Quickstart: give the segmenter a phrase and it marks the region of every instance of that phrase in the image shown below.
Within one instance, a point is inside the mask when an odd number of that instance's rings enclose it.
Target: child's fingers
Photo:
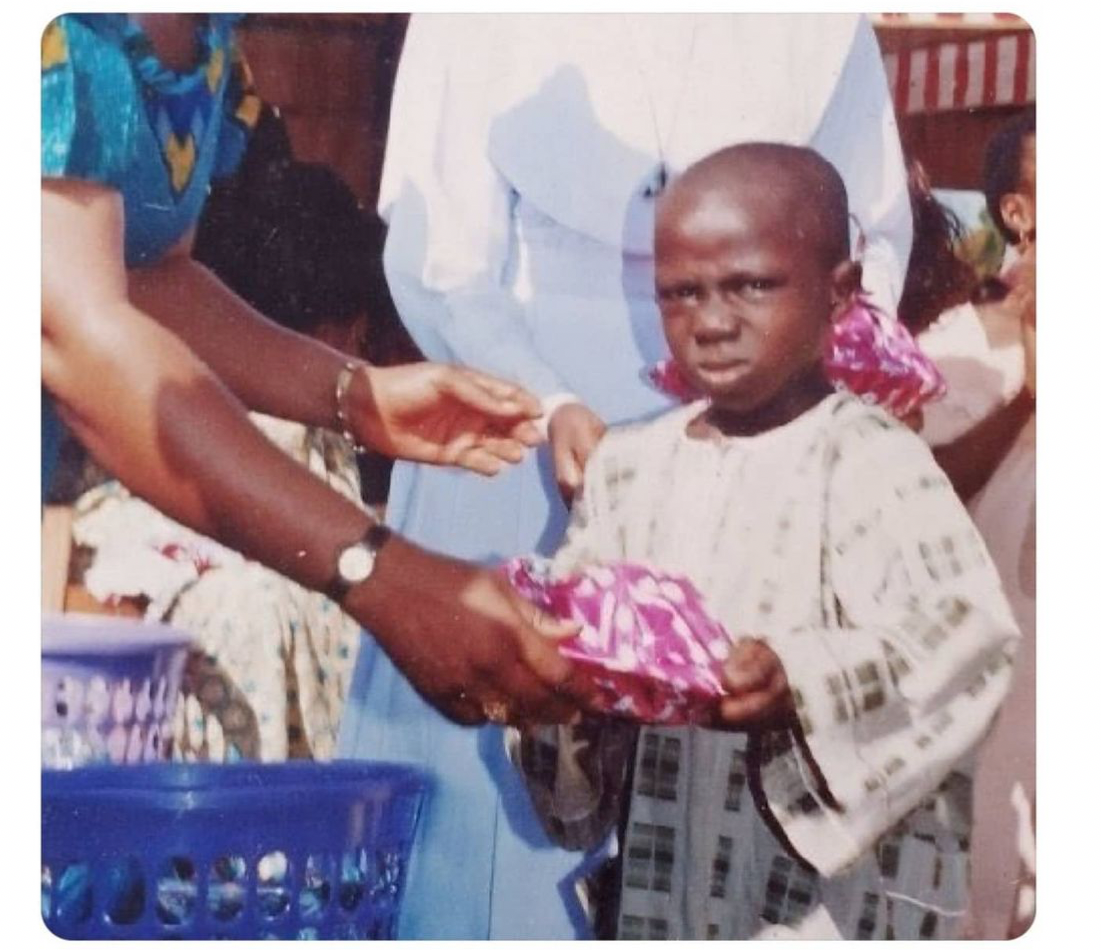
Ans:
[[[571,446],[557,446],[554,453],[554,461],[556,481],[560,492],[568,502],[580,487],[583,479],[583,469],[578,463]]]
[[[790,714],[792,710],[792,699],[786,673],[781,665],[776,665],[768,678],[767,684],[759,689],[725,697],[720,700],[718,712],[719,724],[737,728],[743,728],[764,724]]]
[[[738,693],[759,690],[766,687],[775,669],[774,654],[758,640],[745,639],[736,642],[723,668],[724,685],[733,693]]]
[[[772,712],[776,698],[770,690],[760,690],[736,696],[726,696],[719,703],[719,718],[723,724],[736,727],[751,725]]]

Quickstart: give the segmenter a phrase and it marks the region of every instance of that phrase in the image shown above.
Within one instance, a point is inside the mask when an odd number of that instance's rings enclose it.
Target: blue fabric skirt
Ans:
[[[343,722],[337,755],[412,763],[430,769],[435,781],[414,851],[398,934],[404,939],[569,938],[589,936],[571,887],[584,856],[557,848],[547,840],[529,804],[521,779],[506,758],[500,726],[470,728],[454,725],[425,703],[370,637],[364,637]],[[552,506],[543,485],[548,469],[545,450],[540,459],[490,480],[458,472],[401,464],[395,467],[389,520],[396,530],[426,547],[473,560],[491,562],[536,547],[551,551],[564,526],[566,513],[559,503]]]

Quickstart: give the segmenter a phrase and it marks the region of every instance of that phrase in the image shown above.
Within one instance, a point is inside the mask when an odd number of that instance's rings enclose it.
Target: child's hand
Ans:
[[[723,683],[729,694],[720,700],[718,711],[718,725],[739,729],[768,725],[789,715],[792,709],[792,699],[786,675],[781,660],[762,639],[744,638],[736,642],[723,668]]]
[[[557,486],[568,507],[582,484],[586,462],[606,430],[604,422],[582,403],[567,403],[556,410],[550,420],[548,430]]]

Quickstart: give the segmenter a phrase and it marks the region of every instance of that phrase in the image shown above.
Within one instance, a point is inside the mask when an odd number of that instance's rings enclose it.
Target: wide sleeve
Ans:
[[[1018,633],[994,567],[978,533],[926,446],[909,430],[873,419],[841,442],[827,492],[821,626],[768,638],[784,665],[794,694],[799,728],[763,734],[759,743],[758,789],[793,849],[826,876],[844,870],[940,785],[986,733],[1009,686]]]
[[[520,303],[507,285],[516,265],[512,216],[515,193],[487,156],[500,86],[507,80],[507,55],[493,17],[416,15],[411,20],[395,85],[388,144],[380,190],[379,211],[390,227],[383,260],[388,281],[401,317],[419,347],[431,359],[468,365],[518,382],[543,397],[569,389],[541,357],[524,322]]]
[[[861,17],[847,58],[828,105],[810,144],[837,168],[845,181],[851,211],[866,242],[863,255],[865,287],[882,310],[894,316],[903,286],[912,240],[912,223],[905,166],[889,88],[878,43],[868,19]]]
[[[138,116],[133,79],[128,64],[108,34],[100,32],[73,16],[62,16],[47,24],[41,39],[41,173],[43,178],[75,178],[99,183],[119,189],[135,157]],[[105,32],[113,20],[105,16]]]

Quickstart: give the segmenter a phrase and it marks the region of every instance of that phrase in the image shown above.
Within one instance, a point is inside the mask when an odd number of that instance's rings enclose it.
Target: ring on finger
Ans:
[[[482,710],[485,716],[488,721],[497,724],[501,724],[506,723],[509,719],[509,707],[504,701],[489,701],[482,704]]]

